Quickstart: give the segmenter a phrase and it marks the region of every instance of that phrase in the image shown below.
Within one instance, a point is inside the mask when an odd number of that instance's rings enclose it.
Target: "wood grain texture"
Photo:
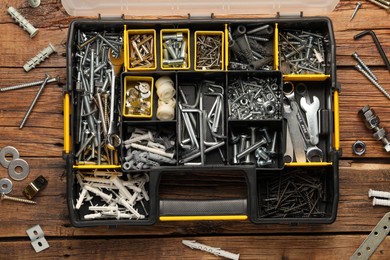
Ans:
[[[110,228],[102,227],[76,229],[70,226],[67,205],[65,163],[62,159],[63,143],[63,91],[61,86],[52,83],[46,87],[25,127],[19,131],[19,125],[38,88],[34,87],[22,90],[0,93],[0,148],[9,145],[15,146],[23,158],[29,162],[31,169],[29,177],[21,182],[14,182],[13,196],[21,196],[24,187],[42,173],[48,180],[50,185],[36,197],[37,205],[33,206],[3,201],[0,206],[0,259],[39,257],[43,259],[63,258],[76,259],[116,258],[153,259],[217,259],[213,255],[189,249],[181,245],[181,239],[195,239],[203,243],[241,254],[241,259],[344,259],[350,256],[376,224],[389,209],[385,207],[372,207],[367,194],[368,189],[389,190],[390,178],[389,156],[383,149],[382,145],[374,140],[370,131],[366,129],[357,114],[358,110],[367,104],[375,109],[384,127],[390,130],[390,103],[372,84],[353,68],[355,63],[350,54],[356,50],[366,63],[371,66],[384,88],[390,90],[389,76],[371,38],[367,36],[357,41],[353,40],[354,35],[369,28],[375,31],[386,53],[390,54],[390,25],[389,14],[365,0],[353,21],[348,21],[357,2],[342,0],[329,16],[333,22],[337,51],[337,77],[341,85],[340,102],[340,134],[343,153],[340,163],[340,196],[337,220],[333,225],[254,225],[248,222],[199,221],[189,222],[158,222],[155,226]],[[9,0],[0,2],[0,87],[40,80],[44,78],[45,73],[62,78],[64,83],[66,76],[66,43],[69,24],[74,18],[67,15],[59,0],[42,0],[41,6],[36,9],[29,8],[26,1]],[[206,181],[199,175],[188,174],[187,181],[193,181],[193,185],[184,186],[177,182],[175,174],[167,176],[161,184],[161,196],[187,197],[189,191],[197,197],[206,191],[205,197],[224,198],[228,195],[246,197],[246,185],[242,178],[223,175],[208,176]],[[36,224],[40,224],[51,247],[38,255],[34,254],[25,231]],[[14,6],[41,31],[32,39],[14,22],[6,11],[9,6]],[[57,52],[29,73],[25,73],[22,66],[50,42],[56,47]],[[367,153],[361,157],[353,156],[351,146],[357,139],[367,143]],[[390,254],[388,249],[390,241],[388,237],[371,259],[388,258]],[[0,166],[0,179],[7,176],[7,170]],[[130,14],[125,18],[134,18],[135,14]],[[258,18],[257,14],[245,17]]]

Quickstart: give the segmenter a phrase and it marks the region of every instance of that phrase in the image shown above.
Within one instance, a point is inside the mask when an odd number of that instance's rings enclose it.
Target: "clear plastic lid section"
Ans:
[[[209,16],[213,13],[214,15],[253,14],[263,14],[267,15],[279,13],[283,16],[297,15],[303,12],[304,16],[325,15],[331,12],[338,4],[339,0],[303,0],[299,1],[285,0],[245,0],[241,1],[237,0],[61,0],[66,11],[73,16],[96,16],[98,15],[110,17],[119,17],[123,14],[126,16],[185,16],[189,14],[192,16]]]

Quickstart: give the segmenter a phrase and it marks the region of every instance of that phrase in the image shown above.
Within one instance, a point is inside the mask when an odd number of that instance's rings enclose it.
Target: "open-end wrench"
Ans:
[[[308,131],[310,135],[310,143],[313,145],[317,145],[319,141],[319,133],[318,118],[317,114],[320,107],[320,102],[317,96],[313,96],[313,101],[310,105],[307,101],[303,96],[300,101],[301,108],[305,111],[307,120],[308,127]]]
[[[286,117],[289,130],[289,132],[293,146],[296,162],[306,162],[305,147],[305,142],[299,128],[299,123],[297,119],[297,115],[299,110],[299,105],[295,102],[291,102],[290,105],[285,103],[283,104],[284,112],[284,117],[285,119]]]

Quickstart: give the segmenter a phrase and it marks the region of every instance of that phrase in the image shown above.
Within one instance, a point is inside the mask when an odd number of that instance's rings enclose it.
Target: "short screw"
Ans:
[[[36,202],[35,201],[19,198],[6,195],[3,192],[1,195],[1,200],[9,200],[19,202],[31,204],[36,204]]]
[[[363,69],[365,69],[368,74],[376,81],[378,81],[377,77],[374,74],[371,70],[363,61],[358,55],[357,52],[354,52],[352,55],[353,59],[354,57],[356,61],[360,64]]]
[[[390,99],[390,94],[376,81],[358,64],[354,66],[359,71],[376,87],[389,99]]]
[[[358,10],[361,6],[361,3],[359,2],[358,1],[354,10],[350,19],[350,21],[352,21],[356,14]]]
[[[4,92],[14,90],[16,90],[29,87],[40,85],[44,82],[44,80],[40,80],[42,81],[39,81],[28,83],[17,85],[1,88],[0,87],[0,92]],[[59,82],[60,80],[60,78],[59,77],[48,79],[46,83]]]
[[[374,197],[373,200],[372,205],[375,206],[390,206],[390,200],[388,199],[379,199]]]

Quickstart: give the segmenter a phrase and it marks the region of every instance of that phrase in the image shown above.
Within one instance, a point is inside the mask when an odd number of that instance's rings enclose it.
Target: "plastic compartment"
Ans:
[[[256,197],[256,200],[252,201],[252,221],[255,223],[281,223],[281,222],[293,224],[302,223],[334,223],[337,213],[337,207],[339,194],[338,175],[338,161],[335,157],[334,165],[320,168],[316,167],[288,167],[281,171],[273,172],[263,172],[257,173],[256,180],[256,188],[252,189],[252,197]]]
[[[195,71],[219,71],[224,70],[225,66],[225,49],[225,40],[223,31],[196,31],[194,38],[195,43],[194,66]],[[204,44],[203,41],[207,41],[207,39],[211,39],[209,43]],[[205,45],[207,49],[202,49]],[[201,54],[204,57],[200,57]],[[203,65],[203,63],[206,59],[206,61]],[[205,39],[201,38],[205,37]],[[214,55],[215,57],[211,56]]]
[[[153,114],[153,107],[154,85],[154,81],[153,77],[131,76],[125,76],[124,81],[124,94],[122,115],[125,117],[134,118],[151,118]],[[133,108],[138,110],[143,109],[142,111],[130,111],[132,107]]]
[[[191,40],[190,37],[190,33],[189,29],[163,29],[161,30],[160,31],[160,59],[161,69],[164,70],[186,70],[190,69],[191,64],[190,45]],[[179,58],[183,58],[184,60],[182,64],[178,65],[173,65],[165,64],[165,57],[164,50],[166,49],[165,44],[164,36],[169,35],[176,34],[178,33],[182,35],[182,37],[181,35],[182,40],[172,40],[181,44],[180,48],[186,48],[183,51],[185,55],[184,57],[177,57]],[[176,55],[181,53],[181,49],[180,50]],[[167,60],[173,60],[173,57],[170,57],[171,58]],[[169,57],[170,55],[167,49],[168,55]]]
[[[126,30],[125,28],[125,54],[127,61],[126,68],[130,71],[141,71],[156,70],[157,66],[156,53],[156,30],[152,29],[136,29]],[[141,38],[138,43],[132,40],[132,36],[137,38],[138,34]],[[143,65],[138,65],[147,57],[149,57],[149,63],[147,62]],[[138,53],[145,51],[145,55]],[[134,46],[137,45],[137,47]]]

